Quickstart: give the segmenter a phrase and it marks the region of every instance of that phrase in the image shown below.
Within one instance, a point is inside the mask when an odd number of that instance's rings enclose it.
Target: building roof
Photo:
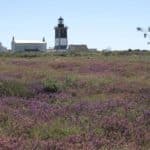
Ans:
[[[20,44],[42,44],[47,42],[33,40],[16,40],[13,42]]]

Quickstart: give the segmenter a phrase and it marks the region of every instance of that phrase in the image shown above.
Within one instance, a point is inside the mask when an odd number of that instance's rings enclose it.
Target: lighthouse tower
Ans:
[[[59,26],[55,27],[55,49],[58,50],[66,50],[68,45],[67,32],[68,28],[65,26],[64,25],[64,20],[61,16],[58,20],[58,25]]]

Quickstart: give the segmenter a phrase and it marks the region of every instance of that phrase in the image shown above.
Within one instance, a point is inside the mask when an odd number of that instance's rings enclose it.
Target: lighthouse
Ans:
[[[64,24],[64,20],[61,16],[58,20],[58,24],[56,28],[55,26],[55,49],[58,50],[66,50],[68,45],[67,31],[68,29]]]

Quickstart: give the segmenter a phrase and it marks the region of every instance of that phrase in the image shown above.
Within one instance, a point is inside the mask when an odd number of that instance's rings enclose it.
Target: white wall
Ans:
[[[55,41],[55,46],[61,46],[59,45],[64,46],[68,45],[68,42],[66,38],[56,38]]]

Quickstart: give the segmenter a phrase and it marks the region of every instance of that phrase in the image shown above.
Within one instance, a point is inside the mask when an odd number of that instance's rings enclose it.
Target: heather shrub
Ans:
[[[131,138],[131,128],[130,124],[127,119],[123,119],[116,116],[111,116],[109,117],[107,116],[103,118],[102,121],[102,128],[106,137],[109,138],[111,138],[111,140],[113,136],[113,139],[119,139],[117,138],[125,137],[126,139],[126,140],[130,138]]]
[[[4,134],[8,136],[20,136],[23,132],[24,131],[20,130],[19,122],[16,121],[12,119],[12,116],[8,113],[0,113],[0,134]]]
[[[0,96],[13,96],[28,97],[32,95],[32,94],[29,90],[25,84],[15,81],[0,81]]]
[[[20,123],[19,121],[14,119],[13,117],[12,119],[12,116],[8,114],[0,114],[0,135],[3,135],[13,137],[19,137],[24,135],[28,135],[29,131],[28,132],[29,128],[27,127],[25,127],[25,125]]]

